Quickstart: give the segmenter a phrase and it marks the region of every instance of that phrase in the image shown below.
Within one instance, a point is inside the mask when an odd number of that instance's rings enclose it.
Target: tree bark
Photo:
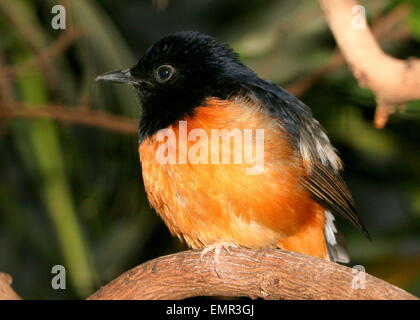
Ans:
[[[272,299],[417,299],[416,297],[399,288],[368,274],[362,274],[350,268],[328,261],[297,253],[284,251],[277,249],[256,250],[242,249],[230,249],[230,254],[225,250],[221,251],[219,265],[215,264],[213,252],[207,254],[201,262],[201,250],[191,250],[157,258],[131,269],[94,293],[89,299],[93,300],[116,299],[182,299],[191,297],[204,296],[244,297]],[[364,290],[357,279],[363,280],[364,276]],[[358,285],[360,289],[354,288]]]

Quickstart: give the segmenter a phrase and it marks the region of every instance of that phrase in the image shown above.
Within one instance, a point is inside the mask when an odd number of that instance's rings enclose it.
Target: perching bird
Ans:
[[[197,32],[186,31],[175,33],[155,42],[133,68],[101,74],[97,80],[127,83],[135,88],[142,106],[139,128],[139,151],[145,188],[150,202],[173,234],[184,240],[191,248],[206,248],[203,252],[214,249],[217,254],[221,248],[232,246],[258,249],[276,247],[334,261],[348,263],[349,258],[345,245],[335,227],[333,214],[346,218],[367,236],[367,232],[356,212],[353,200],[340,174],[342,163],[324,130],[306,105],[277,85],[263,79],[243,64],[231,48],[209,36]],[[263,141],[258,144],[258,138],[237,140],[243,143],[242,147],[235,151],[232,143],[224,145],[220,135],[214,141],[211,135],[224,130],[229,133],[236,132],[242,134],[263,130]],[[234,156],[244,156],[247,146],[255,152],[262,151],[263,164],[257,163],[255,172],[249,173],[250,162],[235,161]],[[166,142],[166,155],[171,152],[176,154],[168,161],[159,161],[159,153]],[[224,161],[219,160],[228,152]]]

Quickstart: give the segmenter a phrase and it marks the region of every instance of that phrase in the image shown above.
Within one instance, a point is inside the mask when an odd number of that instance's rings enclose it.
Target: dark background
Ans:
[[[99,287],[128,269],[155,257],[185,249],[169,232],[149,206],[145,197],[138,158],[136,135],[90,125],[81,125],[57,119],[52,110],[40,118],[35,112],[55,108],[75,111],[79,118],[88,117],[91,110],[137,119],[140,109],[130,88],[95,83],[94,78],[102,72],[132,66],[151,43],[177,30],[199,30],[226,42],[239,52],[243,61],[263,77],[291,90],[311,107],[316,117],[325,127],[346,164],[345,177],[357,203],[360,214],[373,238],[372,243],[346,223],[338,223],[351,251],[352,265],[361,264],[370,273],[416,294],[420,295],[420,206],[419,101],[409,103],[399,112],[392,115],[385,129],[375,129],[372,122],[376,103],[371,92],[360,88],[346,65],[342,62],[327,70],[335,51],[335,43],[316,1],[205,0],[47,1],[0,1],[0,116],[0,189],[0,271],[13,275],[15,290],[25,299],[57,299],[84,298]],[[364,1],[370,23],[379,29],[378,39],[385,51],[401,59],[420,55],[420,1]],[[67,273],[67,290],[52,290],[51,285],[51,267],[58,264],[65,265]],[[62,3],[67,9],[67,30],[51,29],[51,7]],[[6,108],[22,108],[25,115],[4,116]],[[311,83],[306,76],[315,77]]]

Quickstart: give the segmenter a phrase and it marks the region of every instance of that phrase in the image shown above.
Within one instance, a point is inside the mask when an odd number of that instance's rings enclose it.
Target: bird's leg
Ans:
[[[200,258],[201,262],[202,262],[205,255],[210,252],[214,250],[215,271],[219,278],[220,278],[220,276],[217,268],[220,261],[219,257],[222,249],[226,250],[230,255],[231,253],[229,249],[230,248],[237,248],[239,247],[235,244],[227,242],[217,242],[205,248],[204,248],[201,254]]]

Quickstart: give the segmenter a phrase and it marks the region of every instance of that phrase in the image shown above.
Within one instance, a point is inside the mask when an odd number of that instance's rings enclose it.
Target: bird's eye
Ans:
[[[175,70],[172,66],[168,65],[163,65],[159,67],[158,68],[156,72],[156,77],[158,82],[165,82],[169,80],[172,76],[175,71]]]

